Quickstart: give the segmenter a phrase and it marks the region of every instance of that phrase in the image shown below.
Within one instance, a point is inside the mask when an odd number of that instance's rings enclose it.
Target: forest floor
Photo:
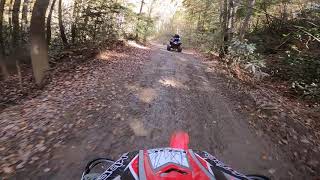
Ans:
[[[253,174],[263,174],[276,179],[309,179],[319,173],[319,138],[316,130],[312,131],[310,129],[316,119],[316,111],[311,117],[306,113],[294,116],[291,107],[272,93],[272,97],[261,88],[252,89],[225,75],[223,68],[216,59],[208,61],[190,51],[179,53],[166,51],[164,46],[153,44],[146,47],[131,43],[122,49],[101,51],[98,55],[68,71],[61,72],[51,78],[51,82],[34,97],[26,98],[15,105],[8,106],[0,113],[0,177],[15,179],[80,179],[83,168],[88,161],[97,157],[105,157],[116,159],[124,152],[147,148],[167,146],[170,134],[177,130],[186,130],[190,136],[190,148],[208,151],[241,172]],[[274,96],[278,101],[272,101]],[[310,128],[305,123],[311,123]]]

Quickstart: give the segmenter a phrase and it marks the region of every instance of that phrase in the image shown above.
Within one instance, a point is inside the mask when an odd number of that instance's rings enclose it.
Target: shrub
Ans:
[[[255,44],[251,44],[246,42],[247,41],[243,42],[238,40],[233,40],[230,45],[229,48],[230,57],[228,58],[232,65],[233,64],[238,64],[243,67],[246,71],[253,75],[254,78],[259,80],[263,78],[269,75],[261,70],[265,67],[265,63],[261,55],[255,52],[256,49]]]

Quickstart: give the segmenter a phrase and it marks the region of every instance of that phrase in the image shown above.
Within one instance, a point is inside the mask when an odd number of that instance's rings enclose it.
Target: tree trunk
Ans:
[[[150,19],[154,8],[154,4],[156,3],[156,0],[151,0],[150,7],[148,12],[148,16]]]
[[[45,76],[46,72],[49,68],[48,55],[48,48],[45,35],[45,19],[46,11],[48,7],[49,3],[49,0],[36,0],[33,9],[30,28],[31,50],[31,55],[33,71],[35,80],[39,86],[42,82]]]
[[[281,18],[286,21],[288,20],[288,18],[289,14],[288,16],[287,3],[283,1],[282,1],[282,9],[283,9],[281,14]]]
[[[20,31],[19,20],[19,14],[21,2],[21,0],[15,0],[13,6],[12,16],[13,32],[13,37],[12,42],[14,50],[15,49],[19,46]]]
[[[147,37],[148,33],[147,35],[148,28],[150,25],[150,21],[154,6],[154,5],[156,2],[156,0],[151,0],[150,7],[148,11],[148,18],[149,18],[146,25],[145,27],[144,25],[144,29],[145,33],[143,38],[143,42],[146,43],[147,41]]]
[[[18,75],[19,83],[19,87],[21,91],[23,89],[22,80],[21,68],[20,63],[19,61],[16,61],[16,67]]]
[[[63,43],[65,47],[68,47],[69,46],[67,38],[65,33],[65,29],[63,25],[62,9],[62,0],[59,0],[58,14],[59,22],[60,35]]]
[[[3,33],[3,18],[4,8],[6,0],[1,0],[0,3],[0,49],[1,47],[0,54],[0,63],[1,71],[3,78],[3,79],[7,79],[8,75],[9,75],[7,69],[4,58],[5,56],[4,45],[2,31]]]
[[[141,0],[141,4],[138,16],[137,24],[136,33],[135,39],[138,40],[139,36],[138,38],[139,34],[138,36],[139,27],[139,24],[141,17],[140,17],[142,13],[144,2],[145,4],[144,0]]]
[[[235,20],[235,16],[237,8],[237,6],[235,6],[235,2],[234,0],[230,0],[229,5],[230,12],[228,29],[229,29],[228,34],[228,39],[231,40],[233,39],[234,32]]]
[[[82,24],[82,29],[85,29],[87,27],[89,20],[89,16],[85,16],[83,26]],[[81,31],[81,39],[84,41],[86,41],[87,37],[83,31]],[[91,7],[89,3],[85,10],[85,14],[89,14],[90,12]]]
[[[12,12],[13,0],[10,0],[9,4],[8,19],[9,26],[10,34],[12,34]]]
[[[222,25],[223,23],[223,2],[222,4],[221,0],[219,2],[219,9],[220,13],[219,18],[219,24]]]
[[[79,8],[82,3],[82,0],[75,0],[74,3],[73,18],[73,22],[71,28],[71,32],[72,44],[75,44],[77,35],[77,26],[79,19]]]
[[[256,20],[256,22],[254,28],[256,31],[258,29],[260,16],[258,16]]]
[[[28,11],[30,0],[24,0],[22,12],[22,16],[21,27],[22,30],[27,31],[28,23]]]
[[[221,11],[222,15],[222,26],[221,24],[222,30],[221,34],[222,36],[222,42],[220,48],[219,56],[222,57],[224,57],[226,53],[227,55],[228,45],[228,0],[224,0],[223,6],[223,10]]]
[[[139,12],[139,15],[143,14],[142,13],[144,2],[145,4],[144,0],[141,0],[141,4]]]
[[[4,8],[6,0],[0,0],[0,46],[1,50],[0,54],[4,55],[5,54],[4,47],[3,31],[3,24]]]
[[[47,20],[47,44],[50,45],[51,41],[51,24],[52,16],[54,8],[56,1],[57,0],[53,0],[51,5]]]
[[[240,28],[240,32],[239,39],[242,41],[244,38],[245,33],[247,30],[250,20],[251,17],[253,13],[253,8],[255,4],[255,0],[248,0],[248,4],[247,6],[248,10],[243,23],[242,27]]]

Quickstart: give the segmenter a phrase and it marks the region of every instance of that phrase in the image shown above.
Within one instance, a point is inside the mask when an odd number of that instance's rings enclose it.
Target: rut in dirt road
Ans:
[[[90,87],[91,91],[81,92],[81,86],[79,87],[82,100],[77,104],[70,105],[63,112],[68,115],[68,121],[73,121],[77,118],[86,123],[83,128],[74,128],[59,147],[54,149],[52,154],[36,167],[32,166],[27,167],[25,171],[17,174],[18,179],[25,176],[30,172],[34,179],[79,179],[86,162],[96,157],[106,157],[116,159],[124,152],[142,149],[167,146],[170,135],[177,130],[184,130],[190,134],[190,148],[203,150],[207,151],[235,169],[245,173],[263,174],[278,179],[299,179],[299,177],[290,178],[296,173],[284,154],[273,145],[263,133],[258,133],[249,127],[245,115],[235,111],[235,100],[222,94],[222,88],[225,82],[216,76],[215,71],[189,53],[168,52],[161,45],[152,45],[151,54],[136,70],[133,75],[125,77],[114,75],[102,65],[94,71],[95,80],[89,77],[84,77],[89,82],[100,80]],[[109,84],[117,84],[116,88],[112,87],[109,91],[101,87]],[[113,71],[123,71],[127,70],[116,66]]]

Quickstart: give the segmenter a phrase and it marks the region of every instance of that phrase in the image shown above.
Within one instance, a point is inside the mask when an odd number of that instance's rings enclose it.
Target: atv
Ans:
[[[175,50],[178,52],[182,52],[181,41],[180,36],[176,34],[176,35],[173,36],[170,41],[168,45],[167,44],[167,49],[168,51]]]

